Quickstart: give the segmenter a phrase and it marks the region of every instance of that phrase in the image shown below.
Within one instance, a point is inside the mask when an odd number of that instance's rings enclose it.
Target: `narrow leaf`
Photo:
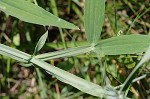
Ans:
[[[131,54],[140,53],[146,51],[146,50],[150,44],[150,36],[146,35],[122,35],[120,36],[114,37],[104,40],[99,41],[95,46],[95,51],[101,55],[101,56],[108,55],[114,55],[127,54]]]
[[[85,34],[86,32],[87,39],[90,44],[93,44],[94,42],[94,44],[99,40],[103,24],[104,19],[105,5],[105,0],[85,0],[84,16]]]
[[[21,62],[28,62],[28,60],[29,60],[31,56],[25,53],[18,50],[16,50],[10,47],[6,46],[2,44],[0,44],[0,54],[11,57],[12,58]]]
[[[94,96],[101,97],[103,97],[106,92],[105,91],[101,86],[95,84],[85,80],[74,75],[58,68],[51,65],[45,62],[35,58],[32,58],[31,61],[33,63],[44,69],[50,74],[56,77],[61,81],[65,83],[69,84],[78,89],[86,93],[90,94]],[[111,91],[110,94],[112,93]]]
[[[48,31],[45,31],[47,32],[43,34],[40,38],[36,46],[34,51],[34,55],[43,47],[45,43],[48,36]]]
[[[78,27],[66,21],[61,19],[56,16],[55,16],[42,8],[34,4],[24,0],[0,0],[0,10],[4,12],[21,20],[27,22],[37,24],[51,26],[55,26],[63,28],[74,29],[78,29]]]

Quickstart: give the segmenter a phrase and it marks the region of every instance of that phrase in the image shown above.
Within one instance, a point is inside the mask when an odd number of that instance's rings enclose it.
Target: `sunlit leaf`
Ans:
[[[105,0],[85,0],[84,16],[84,20],[85,30],[86,36],[89,43],[91,44],[95,43],[94,44],[99,40],[103,24],[104,19],[105,7]]]
[[[21,20],[27,22],[37,24],[49,26],[55,26],[63,28],[74,29],[78,29],[78,27],[68,22],[57,17],[40,7],[34,4],[24,0],[0,0],[0,10],[4,12]]]
[[[0,54],[11,57],[12,58],[21,62],[28,62],[28,60],[29,60],[31,56],[30,55],[25,53],[18,50],[16,50],[10,47],[6,46],[2,44],[0,44]]]
[[[148,47],[150,43],[150,36],[146,35],[122,35],[120,36],[114,37],[104,40],[99,41],[95,46],[95,51],[101,55],[101,56],[108,55],[114,55],[127,54],[131,54],[140,53],[146,51],[146,50]]]

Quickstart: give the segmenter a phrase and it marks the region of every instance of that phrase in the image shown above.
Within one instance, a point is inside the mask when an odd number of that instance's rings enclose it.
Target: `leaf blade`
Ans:
[[[70,85],[71,85],[76,88],[86,93],[90,94],[94,96],[101,97],[103,97],[105,93],[105,89],[104,89],[100,86],[91,82],[87,81],[72,74],[60,69],[49,64],[45,62],[35,58],[32,58],[31,61],[33,63],[44,69],[50,74],[54,76],[59,80]],[[111,91],[110,93],[112,93]]]
[[[37,24],[49,26],[55,26],[63,28],[74,29],[78,29],[78,27],[74,25],[73,24],[59,18],[48,12],[42,8],[27,1],[23,0],[0,0],[0,10],[4,12],[21,20],[27,22]]]
[[[146,35],[121,35],[123,36],[114,37],[104,40],[99,41],[95,46],[95,51],[103,56],[106,55],[113,55],[128,54],[133,54],[143,52],[147,49],[150,43],[150,36]]]
[[[104,19],[105,5],[105,0],[85,0],[85,3],[84,14],[85,12],[84,19],[85,24],[84,22],[86,36],[89,43],[92,44],[94,43],[95,44],[99,39],[101,32]]]
[[[29,58],[30,60],[31,55],[25,53],[18,50],[12,48],[4,45],[2,44],[0,44],[0,54],[11,57],[12,58],[19,61],[24,62],[28,62]]]
[[[40,38],[37,44],[36,45],[34,52],[34,55],[43,47],[45,43],[48,36],[48,31],[46,31]]]

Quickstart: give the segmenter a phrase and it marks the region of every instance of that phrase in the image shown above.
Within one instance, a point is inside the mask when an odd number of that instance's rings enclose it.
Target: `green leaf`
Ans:
[[[43,47],[45,43],[48,36],[48,31],[45,31],[47,32],[43,34],[40,38],[36,46],[34,51],[34,55]]]
[[[103,24],[104,20],[105,6],[105,0],[85,0],[84,16],[85,34],[86,32],[87,39],[90,44],[94,44],[99,40]]]
[[[55,16],[42,8],[34,4],[24,0],[0,0],[0,10],[4,12],[21,20],[27,22],[37,24],[49,26],[55,26],[63,28],[74,29],[78,29],[78,27],[66,21],[61,19],[56,16]]]
[[[150,36],[146,35],[123,35],[115,37],[114,37],[104,40],[99,41],[95,46],[95,50],[94,51],[98,53],[102,56],[107,55],[113,55],[128,54],[132,54],[144,52],[148,47],[150,44]]]
[[[16,50],[10,47],[6,46],[2,44],[0,44],[0,54],[11,57],[12,58],[21,62],[28,62],[28,60],[29,60],[31,56],[30,55],[25,53],[18,50]]]
[[[50,74],[54,76],[61,81],[70,85],[71,85],[76,88],[86,93],[90,94],[94,96],[101,97],[103,97],[105,93],[107,94],[104,89],[100,86],[93,83],[85,80],[74,75],[63,70],[49,64],[45,62],[40,60],[40,59],[33,58],[32,57],[31,62],[40,67],[44,69]],[[114,92],[110,92],[109,95],[113,93]]]

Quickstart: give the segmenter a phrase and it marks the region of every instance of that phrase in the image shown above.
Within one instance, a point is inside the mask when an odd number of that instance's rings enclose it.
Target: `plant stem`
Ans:
[[[39,69],[40,68],[35,67],[37,68],[35,68],[37,73],[39,86],[40,92],[40,97],[43,99],[47,98],[46,89],[45,91],[46,87],[45,89],[42,79],[41,73]]]
[[[117,1],[113,0],[114,2],[114,7],[115,19],[115,35],[118,31],[117,20],[117,11],[116,6],[116,2]]]
[[[56,4],[56,1],[54,0],[50,0],[52,8],[53,14],[57,16],[58,16],[58,12]],[[67,48],[66,43],[64,37],[63,31],[62,28],[59,28],[59,30],[62,42],[65,49]]]

